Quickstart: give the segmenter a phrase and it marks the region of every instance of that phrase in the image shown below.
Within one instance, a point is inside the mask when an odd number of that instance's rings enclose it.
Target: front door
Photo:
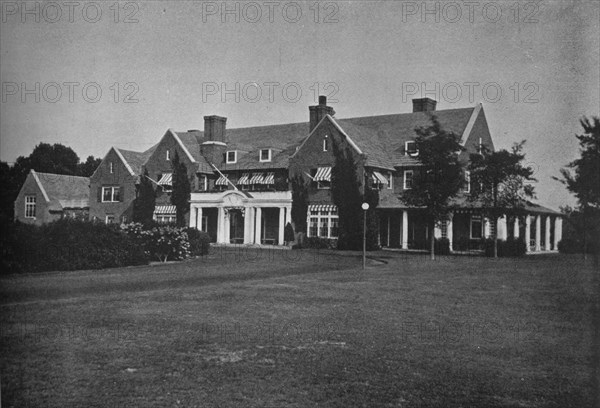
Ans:
[[[244,243],[244,219],[241,210],[229,210],[230,224],[230,243]]]

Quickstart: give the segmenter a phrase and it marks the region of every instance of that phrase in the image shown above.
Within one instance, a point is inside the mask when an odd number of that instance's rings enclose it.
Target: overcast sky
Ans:
[[[226,115],[228,128],[308,121],[308,106],[315,103],[316,93],[327,94],[338,118],[411,112],[411,98],[427,96],[438,100],[438,109],[462,108],[482,102],[496,147],[506,148],[525,138],[528,160],[536,170],[538,201],[551,207],[573,203],[572,197],[551,176],[559,174],[559,168],[578,156],[578,144],[573,134],[580,132],[579,118],[600,114],[599,1],[565,1],[511,2],[425,2],[425,14],[421,2],[287,2],[240,2],[162,1],[57,3],[3,1],[0,34],[2,97],[0,116],[0,160],[11,162],[30,153],[38,142],[62,143],[73,148],[83,161],[88,155],[103,157],[111,146],[142,151],[157,142],[167,129],[203,129],[203,115]]]

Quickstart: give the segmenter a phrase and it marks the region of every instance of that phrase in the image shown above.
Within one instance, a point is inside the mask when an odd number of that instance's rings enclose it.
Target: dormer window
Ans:
[[[238,162],[237,161],[237,151],[228,151],[226,154],[226,163],[230,164]]]
[[[170,151],[168,148],[166,151],[166,160],[169,161],[170,161]]]
[[[262,162],[270,162],[271,160],[271,149],[262,149],[260,150],[260,154],[259,161]]]
[[[328,135],[325,135],[323,141],[323,151],[326,152],[328,151],[329,147],[329,142]]]
[[[419,151],[418,153],[417,145],[415,141],[409,141],[405,142],[405,154],[411,156],[418,156]]]

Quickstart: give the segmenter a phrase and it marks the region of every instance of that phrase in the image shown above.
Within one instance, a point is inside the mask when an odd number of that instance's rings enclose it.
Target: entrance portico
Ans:
[[[192,193],[190,199],[190,227],[196,228],[208,233],[215,242],[223,244],[266,244],[283,245],[285,225],[291,221],[291,212],[292,200],[290,191],[266,192],[253,192],[229,190],[223,192],[209,193]]]

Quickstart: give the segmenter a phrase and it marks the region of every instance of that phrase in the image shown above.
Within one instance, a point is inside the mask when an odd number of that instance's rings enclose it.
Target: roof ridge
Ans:
[[[89,179],[89,177],[83,176],[79,176],[67,174],[63,174],[53,173],[41,172],[33,170],[37,173],[36,174],[50,175],[55,176],[74,177],[85,179]]]

